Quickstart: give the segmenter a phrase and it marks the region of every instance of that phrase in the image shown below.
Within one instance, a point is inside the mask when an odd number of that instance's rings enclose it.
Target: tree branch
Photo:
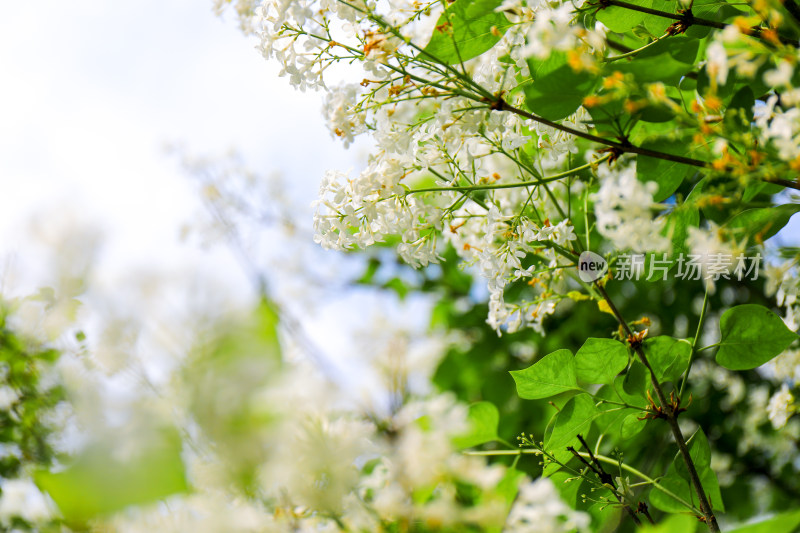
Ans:
[[[704,161],[643,148],[636,146],[615,141],[585,132],[554,122],[542,117],[515,107],[511,105],[501,98],[498,98],[493,108],[503,111],[508,111],[542,124],[578,137],[605,145],[615,149],[621,153],[633,153],[650,157],[681,163],[686,165],[704,168],[710,167],[710,164]]]
[[[705,522],[712,533],[718,533],[720,530],[690,453],[684,437],[677,421],[677,413],[668,400],[660,384],[656,378],[652,368],[640,344],[633,344],[632,346],[642,362],[650,373],[652,385],[671,430],[687,469],[692,484],[698,497],[700,508]],[[628,335],[632,337],[632,331],[611,300],[603,287],[595,281],[595,286],[604,298],[616,319]]]
[[[700,160],[644,148],[615,141],[575,129],[555,122],[513,106],[500,97],[496,101],[492,109],[511,112],[539,123],[578,137],[605,145],[621,153],[632,153],[649,157],[670,161],[701,168],[711,168],[711,164]],[[764,182],[776,184],[791,189],[800,190],[800,180],[794,181],[777,178],[760,178]]]
[[[636,513],[617,491],[612,477],[604,471],[604,470],[594,457],[591,450],[585,442],[582,436],[579,433],[578,437],[581,442],[588,452],[591,462],[585,458],[571,446],[566,449],[571,452],[577,459],[598,476],[602,484],[611,486],[611,491],[615,498],[632,519],[636,525],[641,525],[641,521],[636,514]]]
[[[782,186],[786,188],[791,188],[796,190],[800,190],[800,179],[793,181],[784,179],[776,178],[762,178],[762,181],[775,184]]]
[[[688,23],[690,25],[700,25],[720,29],[724,29],[727,25],[723,23],[693,16],[690,12],[681,14],[677,14],[645,7],[618,0],[600,0],[596,3],[602,10],[606,7],[613,6],[619,7],[669,19]]]
[[[728,24],[698,17],[695,17],[690,10],[683,13],[672,13],[645,7],[618,0],[598,0],[595,5],[602,9],[611,6],[619,7],[681,22],[685,28],[695,25],[704,26],[719,29],[724,29]],[[774,41],[764,35],[764,30],[761,28],[754,27],[748,29],[749,34],[769,44],[774,44]],[[777,37],[780,42],[784,44],[788,44],[796,47],[800,46],[797,40],[779,35]],[[795,16],[790,9],[788,3],[794,4],[795,10],[798,7],[793,0],[785,0],[784,5],[794,17]],[[774,31],[770,27],[769,31]]]

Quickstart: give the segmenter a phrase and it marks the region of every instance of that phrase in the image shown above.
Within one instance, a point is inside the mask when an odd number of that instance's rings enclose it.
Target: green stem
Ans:
[[[616,56],[610,57],[606,57],[603,62],[607,63],[633,56],[653,45],[672,34],[667,33],[662,36],[657,38],[649,43],[639,48]]]
[[[595,397],[598,402],[603,403],[620,406],[625,408],[632,409],[638,411],[646,411],[646,409],[628,404],[626,403],[613,401]]]
[[[660,484],[657,480],[636,469],[613,458],[602,455],[595,454],[595,458],[599,461],[615,466],[619,466],[630,473],[642,479],[646,482],[653,485],[657,489],[673,498],[680,503],[690,509],[694,512],[699,513],[699,510],[694,507],[693,505]],[[589,456],[580,451],[581,455]]]
[[[696,347],[702,331],[707,314],[709,291],[708,285],[706,288],[696,333],[692,343],[692,347],[688,363],[679,391],[679,398],[683,399],[684,390],[691,368],[696,351]]]
[[[703,351],[717,347],[721,344],[720,343],[716,343],[705,347],[696,350],[698,353]]]

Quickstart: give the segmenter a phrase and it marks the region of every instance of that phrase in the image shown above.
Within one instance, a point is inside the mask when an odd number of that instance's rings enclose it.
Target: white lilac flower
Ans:
[[[794,398],[785,382],[779,391],[772,395],[767,406],[768,417],[774,429],[778,429],[783,428],[796,409],[794,402]]]
[[[779,106],[777,96],[773,95],[767,99],[766,105],[758,105],[753,107],[755,123],[759,132],[760,141],[765,144],[770,143],[778,150],[778,155],[782,160],[791,161],[800,157],[800,109],[793,107],[785,111]]]
[[[30,479],[9,479],[2,482],[2,495],[0,495],[0,522],[7,524],[14,518],[21,518],[32,523],[43,522],[55,514],[51,504]]]
[[[689,258],[695,260],[700,265],[702,278],[710,290],[714,290],[714,282],[722,278],[732,278],[739,275],[745,276],[745,272],[740,269],[745,265],[740,261],[746,249],[746,241],[738,242],[731,238],[726,239],[725,231],[711,221],[708,228],[700,228],[690,227],[688,232],[687,243],[691,253]]]
[[[658,207],[653,200],[653,194],[659,189],[655,182],[642,183],[637,177],[635,164],[612,167],[604,164],[597,169],[600,180],[600,189],[592,196],[598,231],[613,243],[616,248],[621,250],[630,249],[636,252],[655,252],[668,250],[669,241],[662,233],[664,222],[660,219],[654,219],[653,212]]]
[[[323,108],[323,114],[328,122],[328,126],[332,136],[341,138],[344,142],[345,147],[349,147],[354,140],[354,136],[365,131],[365,124],[366,118],[364,114],[355,111],[356,104],[360,93],[358,85],[348,84],[327,92]]]
[[[764,83],[771,87],[774,86],[787,86],[791,84],[791,78],[794,72],[794,69],[790,63],[786,61],[782,61],[778,64],[776,69],[769,70],[765,72],[763,77]]]
[[[766,282],[764,291],[766,296],[776,298],[776,303],[781,307],[785,306],[788,307],[794,305],[798,300],[798,295],[800,295],[800,285],[796,276],[795,270],[791,262],[785,262],[780,264],[770,263],[765,266],[764,271]]]
[[[19,395],[17,391],[6,385],[1,387],[0,388],[0,411],[8,411],[14,403],[16,403],[19,399]]]
[[[707,65],[707,69],[709,73],[720,86],[726,83],[729,71],[727,51],[721,42],[717,41],[713,41],[706,49],[706,55],[708,59]]]
[[[568,532],[576,530],[586,531],[590,522],[589,514],[573,510],[562,501],[558,492],[549,478],[540,478],[532,482],[526,479],[520,488],[517,498],[508,516],[505,531],[512,533],[525,533],[533,531],[540,533],[553,533]]]
[[[774,374],[774,378],[779,381],[788,380],[795,382],[800,382],[800,349],[790,349],[783,352],[768,363],[769,366]]]
[[[520,49],[520,54],[528,57],[533,56],[545,60],[553,50],[567,51],[577,48],[579,27],[571,23],[574,16],[574,10],[581,2],[559,4],[555,7],[543,2],[535,10],[535,18],[528,28],[526,39],[527,44]]]
[[[245,33],[249,34],[254,32],[258,19],[256,16],[256,9],[261,0],[214,0],[213,10],[219,16],[228,8],[233,7],[240,24],[240,29]]]

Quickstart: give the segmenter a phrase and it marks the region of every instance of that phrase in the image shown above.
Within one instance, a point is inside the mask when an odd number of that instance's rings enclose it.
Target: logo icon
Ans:
[[[608,264],[604,258],[598,254],[590,251],[585,251],[580,254],[578,261],[579,278],[583,281],[589,283],[597,280],[604,276],[608,269]]]

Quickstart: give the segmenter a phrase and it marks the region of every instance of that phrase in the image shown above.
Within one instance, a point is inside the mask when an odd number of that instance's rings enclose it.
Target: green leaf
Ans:
[[[538,399],[550,397],[564,392],[581,390],[577,384],[575,365],[575,360],[571,352],[565,348],[547,355],[527,369],[510,372],[515,381],[519,397],[523,399]]]
[[[499,495],[503,497],[509,509],[516,498],[518,492],[520,481],[526,476],[525,472],[520,471],[513,467],[508,469],[503,477],[498,484],[495,490]]]
[[[650,382],[650,373],[643,364],[638,361],[634,361],[625,375],[618,377],[615,381],[614,386],[617,393],[624,402],[639,407],[645,407],[648,405],[647,392]]]
[[[577,435],[587,433],[593,420],[604,413],[597,409],[591,396],[587,394],[580,394],[570,399],[559,412],[556,417],[553,430],[546,442],[545,449],[551,452],[560,451],[571,445]]]
[[[787,224],[793,215],[800,211],[800,204],[785,204],[768,208],[751,209],[741,212],[730,220],[726,226],[731,229],[737,241],[745,237],[759,243],[765,241],[773,236]]]
[[[640,414],[639,410],[621,409],[618,404],[622,400],[612,385],[604,385],[593,394],[595,401],[602,400],[607,400],[614,403],[601,402],[597,407],[600,411],[604,411],[597,420],[598,425],[602,434],[612,436],[618,436],[622,434],[622,428],[626,418],[629,414],[634,413]]]
[[[596,18],[612,31],[618,33],[624,33],[642,23],[648,15],[644,13],[634,10],[615,6],[608,6],[597,12]],[[652,0],[631,0],[629,3],[643,7],[652,8]]]
[[[677,85],[685,74],[693,69],[699,46],[698,40],[682,36],[677,36],[664,39],[643,50],[636,56],[635,60],[627,63],[617,62],[611,64],[610,71],[617,70],[623,73],[632,74],[638,82],[643,83],[660,81],[668,85]]]
[[[550,478],[563,501],[572,508],[576,508],[582,500],[580,497],[581,491],[582,480],[575,480],[573,474],[566,471],[560,471],[553,474]]]
[[[767,362],[779,354],[798,338],[797,334],[788,329],[781,318],[765,307],[754,304],[744,304],[730,309],[723,314],[720,321],[721,335],[716,359],[719,364],[731,370],[745,370],[755,368]]]
[[[383,288],[389,289],[394,291],[400,299],[400,300],[404,300],[410,290],[407,284],[403,280],[398,277],[394,277],[389,280],[383,284]]]
[[[653,181],[657,183],[659,187],[658,191],[654,194],[654,202],[660,202],[668,198],[675,192],[692,169],[688,166],[681,163],[639,155],[637,159],[637,177],[641,182]],[[667,141],[652,141],[642,145],[646,148],[674,155],[682,155],[686,153],[686,143]]]
[[[659,484],[687,502],[697,506],[697,495],[689,481],[681,478],[671,466],[667,475],[659,480]],[[724,511],[724,506],[722,500],[718,482],[715,474],[711,469],[707,469],[703,472],[699,473],[701,484],[711,504],[712,508],[718,511]],[[649,496],[650,501],[653,506],[663,511],[673,513],[685,512],[689,509],[671,496],[660,490],[653,488]]]
[[[701,483],[713,508],[724,512],[724,507],[718,482],[716,475],[710,467],[711,459],[711,449],[707,439],[702,429],[698,429],[692,437],[688,446],[690,455],[700,478]],[[694,490],[690,485],[690,477],[685,462],[679,453],[669,468],[668,477],[673,478],[678,477],[684,480],[682,499],[695,503],[697,498]],[[674,498],[668,497],[672,504],[678,504]],[[686,486],[690,486],[690,490],[685,490]],[[668,506],[667,502],[660,502]],[[680,486],[676,482],[675,487]],[[667,509],[660,507],[663,511]],[[680,495],[680,492],[674,491]]]
[[[702,429],[698,429],[692,437],[688,445],[690,454],[696,469],[701,475],[707,471],[710,467],[711,455],[711,450],[707,439]],[[675,458],[673,464],[675,470],[680,476],[688,481],[690,478],[685,463],[680,455]]]
[[[725,112],[725,122],[734,130],[745,132],[749,130],[754,117],[753,110],[755,103],[755,98],[752,89],[748,86],[744,86],[733,96]]]
[[[492,403],[483,401],[475,403],[469,406],[468,421],[470,429],[466,434],[454,438],[454,444],[460,448],[470,448],[488,442],[494,441],[499,439],[497,432],[499,421],[499,413],[496,407]]]
[[[379,259],[373,257],[369,259],[366,269],[362,277],[357,280],[356,283],[361,284],[369,284],[373,282],[374,277],[381,265],[381,263]]]
[[[622,423],[621,428],[620,435],[623,440],[629,439],[636,435],[643,430],[647,423],[647,420],[642,418],[644,414],[631,413],[626,416]]]
[[[457,0],[445,10],[438,20],[432,36],[424,51],[445,64],[456,64],[476,57],[492,48],[501,38],[503,34],[511,25],[504,13],[493,11],[501,4],[501,0]]]
[[[626,346],[617,340],[601,338],[589,338],[575,355],[575,366],[577,378],[588,383],[603,384],[611,384],[619,373],[628,365],[628,350]]]
[[[794,510],[788,512],[782,513],[774,517],[765,520],[739,527],[730,531],[730,533],[790,533],[798,531],[800,527],[800,510]]]
[[[701,482],[711,505],[714,510],[725,512],[725,507],[722,498],[720,489],[717,477],[714,471],[709,468],[704,473],[700,474]]]
[[[665,512],[676,513],[685,512],[690,509],[668,494],[654,487],[650,492],[649,499],[652,506]],[[691,503],[696,500],[691,498],[691,488],[689,482],[672,473],[673,474],[661,478],[658,483],[667,490],[689,503]]]
[[[691,345],[688,341],[676,339],[666,336],[660,336],[650,339],[646,339],[644,343],[644,350],[657,380],[662,381],[666,380],[671,381],[677,381],[686,369],[688,365],[692,350]]]
[[[567,53],[554,51],[545,61],[528,60],[533,81],[525,86],[526,102],[527,107],[534,113],[551,120],[560,120],[575,112],[582,103],[584,98],[591,93],[598,79],[587,72],[575,72],[568,63]]]
[[[121,458],[117,452],[106,445],[96,445],[85,450],[73,465],[57,473],[42,471],[35,474],[34,479],[39,488],[51,496],[68,522],[82,523],[94,517],[121,510],[129,506],[150,503],[174,494],[186,492],[188,488],[181,457],[181,439],[174,429],[161,431],[138,456]]]
[[[746,186],[743,192],[742,199],[743,202],[749,202],[763,190],[769,183],[757,180],[749,182]]]

